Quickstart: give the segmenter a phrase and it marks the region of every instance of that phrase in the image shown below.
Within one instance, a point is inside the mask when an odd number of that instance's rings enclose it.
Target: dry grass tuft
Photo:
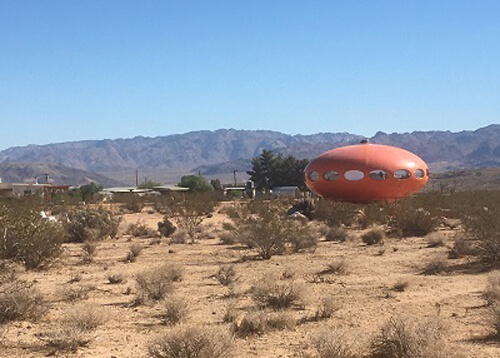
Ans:
[[[158,301],[164,299],[166,295],[172,292],[173,288],[172,283],[180,280],[182,276],[182,272],[180,267],[176,267],[169,265],[165,265],[141,273],[136,276],[136,280],[138,291],[138,296],[136,300],[136,304],[144,303],[151,300],[154,301]]]
[[[48,309],[47,303],[42,294],[31,284],[25,281],[14,281],[14,282],[4,284],[0,286],[0,325],[10,321],[23,320],[33,320],[37,319],[45,313]]]
[[[322,275],[331,274],[344,275],[348,273],[349,271],[349,266],[347,261],[343,258],[338,258],[334,259],[328,263],[326,268],[317,274]]]
[[[393,317],[382,327],[381,331],[376,338],[372,341],[371,348],[370,358],[438,358],[453,357],[447,351],[444,338],[445,334],[444,326],[438,318],[420,319],[413,317],[409,317],[397,318]]]
[[[114,273],[107,276],[107,281],[108,279],[109,284],[120,284],[126,282],[125,277],[123,274],[118,273]]]
[[[405,280],[401,279],[397,281],[392,287],[393,290],[399,292],[403,292],[409,287],[410,283],[408,280]]]
[[[315,349],[318,354],[319,358],[361,358],[362,355],[354,337],[348,334],[344,331],[340,329],[324,329],[316,334],[316,335],[313,339],[313,344]]]
[[[188,315],[189,311],[188,306],[185,300],[177,297],[170,297],[163,302],[162,309],[160,316],[163,324],[170,325],[174,325],[179,323]]]
[[[90,333],[96,329],[99,326],[105,323],[106,317],[100,309],[92,305],[80,305],[65,314],[61,320],[59,329],[45,334],[48,346],[54,348],[58,351],[69,351],[76,352],[80,347],[85,346],[91,341]]]
[[[426,263],[424,267],[422,269],[422,274],[427,275],[436,275],[442,273],[447,267],[447,263],[445,259],[441,257],[435,257]]]
[[[257,335],[262,335],[270,331],[292,329],[296,326],[296,320],[289,312],[283,311],[266,313],[262,312],[252,312],[242,315],[238,318],[233,319],[232,330],[237,337],[244,338]]]
[[[349,237],[349,232],[345,229],[343,227],[337,226],[335,227],[326,227],[326,230],[323,230],[323,234],[325,238],[326,241],[333,241],[342,242],[346,241]]]
[[[124,260],[126,262],[135,262],[138,256],[142,253],[143,247],[142,245],[135,243],[130,246],[130,250],[127,254]]]
[[[268,307],[276,310],[289,308],[297,305],[301,306],[303,299],[303,291],[302,287],[297,285],[292,282],[287,282],[271,279],[273,278],[265,278],[255,285],[252,290],[252,296],[255,302],[262,308]]]
[[[149,343],[147,349],[147,356],[151,358],[223,358],[230,357],[233,342],[229,335],[217,330],[194,326],[181,327],[181,326],[164,333]]]
[[[442,234],[435,232],[426,236],[427,247],[430,248],[435,248],[444,246],[444,241],[445,243],[444,237]]]
[[[233,284],[236,280],[237,279],[235,267],[234,265],[224,265],[219,267],[219,271],[215,274],[215,278],[218,280],[221,285],[226,286]]]
[[[60,292],[61,295],[64,301],[71,302],[88,299],[89,294],[93,289],[94,291],[94,287],[90,286],[77,286],[75,287],[70,287],[62,288]]]

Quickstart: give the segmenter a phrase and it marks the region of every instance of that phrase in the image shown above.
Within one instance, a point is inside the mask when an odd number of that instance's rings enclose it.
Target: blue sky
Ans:
[[[196,130],[225,128],[278,130],[286,133],[349,132],[371,136],[377,131],[394,132],[436,129],[458,131],[500,122],[500,20],[500,1],[394,0],[297,1],[249,0],[162,1],[92,0],[0,0],[0,149],[14,146],[76,140],[166,135]]]

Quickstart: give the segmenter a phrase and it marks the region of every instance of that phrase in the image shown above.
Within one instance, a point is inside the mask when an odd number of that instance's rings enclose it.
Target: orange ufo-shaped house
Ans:
[[[364,141],[360,144],[342,147],[327,151],[311,161],[305,169],[305,183],[310,190],[325,198],[353,202],[394,201],[415,193],[427,183],[429,175],[428,167],[423,160],[414,154],[403,149],[387,145],[371,144]]]

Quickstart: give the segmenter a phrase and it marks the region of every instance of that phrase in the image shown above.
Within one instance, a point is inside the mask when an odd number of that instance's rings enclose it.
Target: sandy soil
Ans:
[[[475,273],[468,269],[464,259],[446,261],[451,268],[440,275],[421,275],[421,267],[436,256],[447,258],[448,247],[427,248],[424,238],[386,239],[385,254],[379,255],[379,246],[366,246],[358,239],[343,243],[321,242],[315,252],[276,256],[269,260],[241,260],[254,254],[251,250],[238,246],[221,245],[218,239],[207,239],[193,245],[183,244],[168,245],[165,238],[161,244],[153,244],[151,238],[132,238],[122,233],[129,224],[141,220],[154,229],[163,216],[156,214],[147,214],[145,209],[141,214],[125,214],[121,226],[122,234],[117,239],[100,242],[94,263],[82,264],[82,244],[66,244],[64,253],[59,261],[46,271],[22,273],[21,278],[33,281],[52,304],[49,313],[36,322],[13,322],[8,324],[4,336],[4,346],[0,348],[0,357],[43,357],[53,353],[44,343],[41,334],[55,328],[61,315],[73,306],[83,302],[100,307],[107,313],[108,321],[96,330],[93,340],[75,354],[56,353],[56,356],[95,357],[145,357],[147,343],[158,334],[171,328],[162,324],[157,316],[161,305],[130,306],[136,292],[134,275],[144,270],[165,263],[171,263],[184,267],[184,280],[175,284],[176,296],[186,299],[191,311],[185,323],[229,328],[229,324],[222,322],[227,307],[234,303],[240,310],[247,310],[254,306],[248,291],[256,282],[269,275],[280,275],[286,270],[295,271],[295,283],[305,285],[307,294],[305,308],[291,311],[297,319],[313,314],[322,297],[333,296],[339,306],[333,317],[327,320],[301,324],[291,330],[273,332],[259,337],[235,340],[235,357],[293,357],[304,348],[317,330],[326,327],[342,327],[356,335],[361,340],[368,340],[392,315],[440,316],[448,326],[450,342],[469,358],[487,358],[500,357],[500,344],[487,338],[491,332],[485,322],[486,312],[481,294],[486,285],[488,273]],[[320,271],[334,258],[344,258],[348,263],[349,275],[331,275],[327,283],[309,283],[308,278]],[[213,277],[220,265],[234,263],[239,277],[234,291],[241,294],[235,298],[228,298],[229,289],[219,284]],[[87,298],[76,302],[65,302],[62,294],[66,288],[88,286],[92,288]],[[123,259],[132,243],[142,243],[145,249],[135,262],[125,263]],[[225,215],[218,213],[203,223],[217,228],[225,221],[230,221]],[[108,284],[107,275],[119,272],[127,277],[125,283],[114,285]],[[410,286],[403,292],[395,292],[391,287],[399,280],[407,280]],[[442,230],[447,247],[451,246],[454,232]],[[68,283],[71,278],[80,275],[80,282]]]

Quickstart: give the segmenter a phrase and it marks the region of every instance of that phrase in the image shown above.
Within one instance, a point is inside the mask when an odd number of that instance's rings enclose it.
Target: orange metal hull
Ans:
[[[354,202],[393,201],[410,195],[421,189],[428,181],[429,171],[427,166],[423,160],[414,154],[403,149],[391,146],[375,144],[358,144],[339,148],[328,151],[311,161],[305,169],[305,183],[310,190],[325,198]]]

